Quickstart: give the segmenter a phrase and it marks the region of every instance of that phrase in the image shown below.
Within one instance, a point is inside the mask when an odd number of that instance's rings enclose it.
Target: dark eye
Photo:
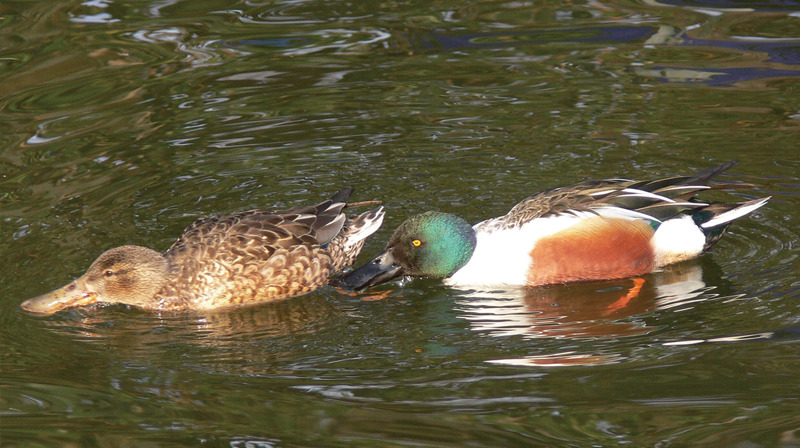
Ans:
[[[114,272],[111,270],[107,270],[104,272],[104,276],[106,277],[110,277],[114,275]]]

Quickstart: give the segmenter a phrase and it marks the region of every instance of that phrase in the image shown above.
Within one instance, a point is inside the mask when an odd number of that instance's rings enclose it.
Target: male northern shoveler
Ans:
[[[309,292],[325,284],[330,275],[352,264],[367,238],[381,226],[384,214],[382,206],[348,220],[343,211],[353,188],[344,188],[325,201],[313,206],[300,206],[281,211],[250,210],[200,219],[188,227],[177,241],[163,254],[145,247],[128,245],[108,250],[92,263],[87,272],[69,284],[50,293],[27,300],[20,305],[29,312],[50,314],[65,308],[100,303],[121,303],[155,311],[200,310],[270,301]]]
[[[585,181],[574,186],[551,189],[530,197],[513,207],[506,215],[486,220],[471,227],[465,220],[452,214],[429,212],[411,217],[398,227],[388,242],[386,250],[365,265],[342,278],[336,283],[350,289],[361,289],[403,275],[442,278],[450,285],[479,287],[500,286],[527,286],[623,278],[641,275],[666,265],[693,258],[709,248],[720,238],[732,221],[752,212],[765,204],[769,198],[729,204],[696,202],[693,196],[702,190],[753,187],[748,184],[709,184],[709,180],[737,163],[731,161],[688,176],[646,181],[615,179]]]

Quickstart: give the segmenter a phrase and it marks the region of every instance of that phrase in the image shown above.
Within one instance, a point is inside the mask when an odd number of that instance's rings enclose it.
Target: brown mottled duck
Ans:
[[[352,264],[367,238],[381,226],[384,214],[382,207],[348,219],[343,211],[354,188],[344,188],[329,199],[313,206],[300,206],[281,211],[249,210],[199,219],[189,226],[175,243],[164,254],[146,247],[127,245],[110,249],[98,257],[83,275],[66,285],[49,293],[26,300],[20,306],[32,313],[50,314],[66,308],[96,304],[118,303],[155,311],[205,310],[217,308],[266,302],[306,293],[325,285],[331,275]]]

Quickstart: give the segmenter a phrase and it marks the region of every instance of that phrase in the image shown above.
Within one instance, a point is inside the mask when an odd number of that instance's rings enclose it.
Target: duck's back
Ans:
[[[301,294],[315,289],[325,284],[335,265],[327,244],[342,231],[346,219],[342,211],[346,203],[335,196],[329,200],[313,206],[294,208],[278,212],[251,210],[201,219],[192,224],[165,254],[173,267],[172,279],[159,294],[163,309],[188,307],[202,309],[266,301]]]

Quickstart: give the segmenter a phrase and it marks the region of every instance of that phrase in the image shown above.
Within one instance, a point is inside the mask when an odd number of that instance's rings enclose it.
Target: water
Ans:
[[[0,246],[1,336],[0,443],[4,446],[262,446],[800,446],[800,303],[798,236],[800,189],[800,5],[796,2],[405,2],[265,2],[95,1],[0,2]],[[543,288],[510,294],[479,294],[448,289],[433,279],[394,283],[355,297],[330,288],[282,302],[220,313],[156,315],[122,307],[70,311],[43,318],[24,314],[18,303],[75,278],[102,250],[130,242],[165,250],[195,217],[256,207],[282,207],[314,202],[348,184],[358,187],[353,200],[383,199],[389,214],[382,230],[368,243],[363,259],[381,249],[394,227],[412,213],[433,209],[459,213],[471,222],[502,214],[532,192],[593,177],[658,177],[690,172],[736,157],[741,163],[722,178],[755,183],[757,189],[709,195],[721,199],[774,196],[768,206],[736,224],[710,254],[646,277],[639,295],[622,307],[619,302],[634,286],[633,279]]]

